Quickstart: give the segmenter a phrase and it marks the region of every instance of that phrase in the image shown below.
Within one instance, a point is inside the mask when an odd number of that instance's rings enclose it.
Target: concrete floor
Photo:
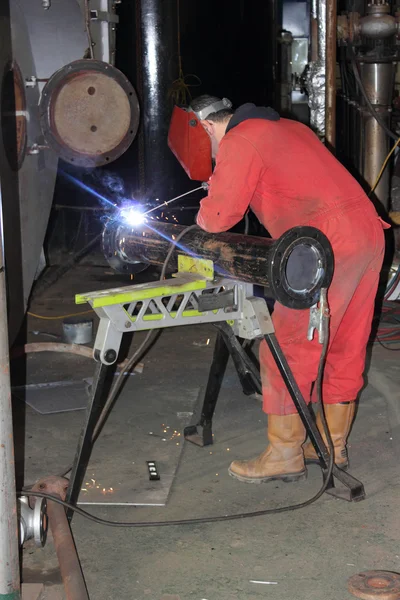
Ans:
[[[140,529],[105,528],[75,515],[73,522],[73,532],[92,600],[187,600],[226,600],[268,598],[275,600],[350,600],[346,581],[352,574],[371,569],[400,571],[399,464],[400,440],[400,365],[397,353],[378,347],[373,350],[367,376],[368,384],[362,394],[357,416],[350,439],[351,473],[365,484],[368,499],[355,505],[326,496],[306,509],[282,514],[211,525]],[[112,520],[135,521],[178,519],[252,511],[298,503],[312,496],[321,484],[319,467],[309,467],[307,480],[296,484],[275,483],[256,486],[241,484],[228,476],[227,467],[233,458],[251,457],[264,449],[266,418],[259,403],[242,395],[231,366],[225,380],[214,423],[215,442],[212,448],[201,449],[186,443],[167,508],[91,507],[93,513]],[[193,344],[215,336],[212,327],[200,326],[166,331],[145,359],[145,369],[139,380],[130,378],[115,409],[115,419],[126,419],[131,401],[148,402],[145,390],[156,382],[165,390],[166,398],[181,387],[205,385],[213,347]],[[27,483],[39,476],[56,473],[72,459],[82,418],[80,411],[63,415],[41,416],[16,403],[17,467]],[[114,286],[121,283],[105,269],[80,267],[51,289],[32,309],[43,314],[62,314],[70,311],[72,293]],[[36,355],[28,359],[29,380],[77,378],[91,373],[92,365],[83,359],[58,355]],[[27,543],[23,555],[23,575],[26,582],[43,582],[58,587],[60,580],[54,549],[50,541],[42,551]],[[28,330],[60,331],[61,322],[29,319]],[[24,459],[18,449],[22,449],[21,431],[23,420],[25,437]],[[115,454],[115,470],[124,458]],[[251,581],[275,582],[267,585]]]

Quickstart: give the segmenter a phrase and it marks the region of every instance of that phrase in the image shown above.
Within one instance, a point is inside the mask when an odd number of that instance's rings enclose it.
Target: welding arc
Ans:
[[[197,188],[191,190],[187,192],[182,194],[162,203],[155,207],[145,212],[144,215],[145,216],[156,210],[161,208],[164,206],[168,205],[173,202],[192,193],[193,193],[202,189],[204,190],[205,189],[203,185],[202,185]]]
[[[45,498],[62,505],[66,508],[87,519],[98,524],[111,527],[124,528],[140,528],[206,524],[218,522],[223,522],[264,516],[283,513],[306,508],[316,501],[323,495],[330,484],[334,463],[334,446],[326,421],[323,409],[322,386],[324,370],[329,343],[329,336],[327,331],[322,349],[319,363],[318,374],[316,383],[317,397],[317,405],[321,414],[321,418],[325,434],[328,441],[329,455],[329,462],[327,471],[322,485],[318,492],[311,498],[303,502],[298,504],[252,512],[179,520],[144,522],[116,522],[100,518],[76,506],[61,500],[59,497],[54,497],[48,494],[37,492],[17,492],[18,495],[31,495],[35,497]],[[174,248],[170,249],[168,261],[172,253]],[[164,264],[167,265],[167,259]]]

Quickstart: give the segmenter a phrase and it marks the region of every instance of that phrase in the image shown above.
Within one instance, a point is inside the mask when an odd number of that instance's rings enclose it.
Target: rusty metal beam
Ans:
[[[56,503],[48,500],[47,511],[49,525],[52,533],[54,545],[56,550],[65,591],[66,600],[89,600],[89,597],[70,527],[64,507]],[[66,494],[68,487],[68,480],[60,477],[48,477],[37,482],[31,491],[37,491],[51,495],[65,500]]]

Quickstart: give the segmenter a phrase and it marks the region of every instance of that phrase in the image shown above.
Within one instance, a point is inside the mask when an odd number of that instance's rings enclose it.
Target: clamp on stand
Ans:
[[[329,454],[311,413],[302,395],[276,337],[271,317],[265,299],[253,297],[253,285],[226,279],[214,279],[212,262],[179,255],[179,273],[173,279],[78,295],[75,301],[79,304],[88,302],[98,315],[100,320],[94,347],[94,357],[97,362],[85,423],[82,429],[72,471],[66,500],[73,504],[77,502],[94,443],[93,433],[107,398],[115,365],[124,333],[191,324],[212,323],[217,327],[218,333],[199,424],[185,428],[184,435],[187,440],[200,446],[213,444],[212,420],[229,357],[231,355],[245,394],[262,391],[259,372],[237,338],[246,340],[265,339],[318,456],[325,477],[328,469]],[[362,483],[335,465],[327,491],[336,497],[350,501],[358,501],[366,498]],[[324,343],[324,335],[328,335],[329,311],[326,300],[326,290],[322,289],[319,306],[312,306],[308,336],[311,340],[314,330],[318,330],[320,343]],[[334,478],[341,482],[345,488],[336,489]]]

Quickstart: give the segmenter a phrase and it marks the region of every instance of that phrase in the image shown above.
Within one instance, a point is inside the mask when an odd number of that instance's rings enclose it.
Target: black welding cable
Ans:
[[[66,508],[85,518],[98,524],[111,527],[132,528],[164,527],[186,525],[195,525],[231,521],[282,513],[306,508],[316,501],[323,495],[330,484],[334,463],[334,446],[328,429],[323,411],[322,387],[324,370],[329,343],[328,335],[326,337],[323,346],[320,359],[316,384],[319,410],[321,411],[321,417],[328,443],[330,453],[329,460],[329,464],[323,484],[317,493],[311,498],[301,503],[293,505],[251,512],[189,519],[164,521],[138,522],[116,522],[100,518],[74,505],[63,501],[59,498],[40,492],[29,492],[28,495],[44,498],[62,505]],[[27,494],[27,491],[18,492],[19,496]]]
[[[353,57],[351,60],[352,67],[354,75],[360,90],[369,110],[370,114],[374,117],[377,122],[387,134],[391,138],[396,142],[398,142],[399,136],[392,132],[388,127],[384,121],[380,116],[373,106],[370,100],[363,84],[360,76],[355,58]]]

